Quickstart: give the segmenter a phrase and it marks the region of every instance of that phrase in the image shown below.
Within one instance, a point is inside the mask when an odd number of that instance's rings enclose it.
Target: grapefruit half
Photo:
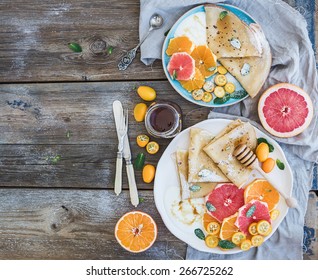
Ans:
[[[207,209],[212,216],[220,222],[222,222],[225,218],[230,216],[236,213],[240,207],[244,206],[244,189],[239,189],[236,185],[229,183],[223,183],[225,184],[220,184],[216,186],[214,190],[206,197],[206,205]]]
[[[167,69],[172,78],[181,81],[189,80],[193,78],[195,74],[195,61],[188,53],[184,52],[177,52],[179,53],[174,53],[171,57],[171,58],[167,67]]]
[[[236,221],[235,224],[243,233],[247,234],[249,233],[248,229],[250,225],[254,222],[259,222],[257,221],[265,220],[271,223],[270,214],[268,208],[268,206],[266,202],[262,202],[258,200],[252,200],[252,201],[246,204],[240,208],[238,212],[238,216]]]
[[[303,132],[309,125],[313,117],[313,107],[312,102],[308,94],[300,88],[294,85],[286,83],[282,83],[273,86],[266,90],[261,97],[258,104],[258,112],[260,120],[264,128],[271,134],[278,137],[293,137]]]

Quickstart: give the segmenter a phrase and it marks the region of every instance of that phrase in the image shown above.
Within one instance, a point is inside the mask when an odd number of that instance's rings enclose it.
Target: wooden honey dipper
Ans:
[[[243,166],[256,170],[260,173],[261,173],[264,178],[273,186],[276,188],[285,200],[288,207],[292,208],[296,208],[297,206],[297,201],[295,198],[287,196],[278,189],[273,182],[269,177],[259,166],[259,162],[256,155],[254,153],[251,149],[244,144],[239,144],[235,149],[233,153],[233,154]]]

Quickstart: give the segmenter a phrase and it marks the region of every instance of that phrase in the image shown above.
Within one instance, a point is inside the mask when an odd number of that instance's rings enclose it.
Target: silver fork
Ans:
[[[126,110],[125,119],[123,114],[121,114],[120,127],[118,131],[118,133],[120,137],[119,141],[118,148],[116,163],[115,186],[114,190],[117,196],[121,193],[122,187],[122,164],[123,158],[124,140],[127,134],[128,128],[128,110]]]

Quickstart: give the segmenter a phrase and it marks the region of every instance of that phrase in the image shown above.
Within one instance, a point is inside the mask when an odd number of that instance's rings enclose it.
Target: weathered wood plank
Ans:
[[[9,143],[14,144],[101,144],[117,142],[112,109],[113,100],[120,100],[125,108],[129,110],[129,134],[132,140],[140,133],[145,131],[144,125],[133,120],[133,109],[136,103],[142,102],[134,89],[140,85],[150,85],[157,91],[158,98],[176,102],[181,105],[184,113],[185,126],[189,126],[204,118],[209,110],[195,105],[185,100],[177,94],[167,81],[148,82],[118,82],[96,83],[62,83],[30,84],[6,84],[0,85],[0,122],[1,144]],[[66,137],[67,130],[71,132],[71,138]]]
[[[113,143],[106,145],[10,145],[0,145],[0,186],[5,187],[38,187],[61,188],[91,188],[114,189],[114,183],[116,160],[116,151]],[[153,184],[145,184],[142,179],[141,171],[135,171],[136,182],[139,190],[153,188]],[[154,155],[146,155],[147,163],[156,165],[161,154]],[[123,167],[123,189],[128,189],[126,171]],[[61,156],[61,158],[57,163],[53,163],[52,159],[57,156]],[[134,151],[133,158],[138,154]]]
[[[133,0],[111,0],[105,1],[69,0],[61,2],[60,0],[33,1],[16,1],[2,0],[0,4],[0,77],[1,82],[44,81],[121,80],[148,79],[150,75],[154,79],[163,79],[164,74],[159,60],[151,67],[146,67],[139,59],[139,55],[126,72],[120,72],[117,68],[118,61],[125,51],[134,47],[139,41],[138,25],[139,21],[139,1]],[[68,42],[78,42],[82,47],[83,53],[73,53],[68,47]],[[107,49],[109,45],[114,47],[113,53],[108,56]]]
[[[133,254],[126,251],[115,241],[114,230],[117,220],[125,213],[136,209],[130,204],[128,191],[118,196],[114,195],[112,191],[100,190],[68,190],[0,189],[0,259],[177,259],[184,258],[186,245],[171,234],[164,225],[154,204],[152,191],[143,191],[144,202],[139,205],[137,209],[148,213],[154,218],[158,226],[158,237],[153,247],[143,253]]]
[[[115,160],[117,149],[117,139],[112,110],[112,102],[117,99],[122,100],[124,108],[129,108],[129,133],[133,158],[140,152],[145,152],[144,148],[138,147],[135,141],[137,135],[146,132],[144,124],[136,122],[133,117],[133,109],[135,104],[142,101],[138,96],[133,88],[141,84],[146,84],[156,88],[158,95],[158,99],[165,99],[176,102],[182,106],[184,114],[184,127],[188,127],[206,118],[209,111],[207,108],[201,108],[181,98],[171,87],[167,82],[157,82],[136,83],[138,82],[77,83],[36,84],[16,85],[0,85],[0,132],[1,136],[0,155],[0,173],[1,179],[0,186],[22,187],[103,188],[113,188],[113,183],[115,171]],[[161,149],[156,155],[146,155],[147,163],[156,164],[170,140],[158,139]],[[152,185],[144,184],[141,179],[141,172],[135,172],[139,189],[150,189]],[[50,157],[61,156],[61,160],[55,165],[51,164]],[[126,188],[126,176],[124,171],[124,188]],[[69,130],[70,136],[66,135]]]

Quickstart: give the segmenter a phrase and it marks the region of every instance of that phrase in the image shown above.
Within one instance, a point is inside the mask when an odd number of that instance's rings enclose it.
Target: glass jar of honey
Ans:
[[[180,107],[176,103],[169,101],[158,101],[151,104],[147,110],[145,118],[145,125],[148,133],[154,137],[163,138],[172,138],[176,136],[182,129],[182,112]]]

